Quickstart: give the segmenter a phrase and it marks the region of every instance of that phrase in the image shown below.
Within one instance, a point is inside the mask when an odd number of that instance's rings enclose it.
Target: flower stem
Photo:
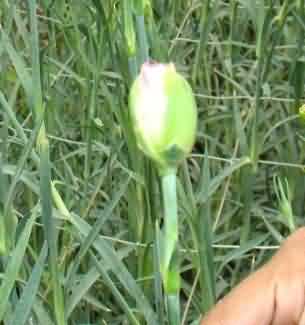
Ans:
[[[176,170],[174,169],[162,176],[162,186],[164,210],[164,227],[162,249],[163,247],[161,263],[161,272],[163,280],[164,291],[166,296],[166,302],[169,321],[169,325],[176,325],[180,324],[180,301],[179,297],[180,287],[180,270],[177,247],[178,241],[178,217],[176,185]]]
[[[180,305],[179,292],[178,290],[177,294],[167,294],[166,297],[166,303],[167,307],[169,324],[172,325],[180,325]]]

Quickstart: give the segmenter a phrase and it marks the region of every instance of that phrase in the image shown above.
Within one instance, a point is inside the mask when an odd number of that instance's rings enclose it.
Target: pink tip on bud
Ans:
[[[140,77],[145,85],[150,86],[155,85],[163,81],[163,79],[165,72],[169,69],[173,71],[175,71],[175,67],[173,63],[166,64],[155,62],[157,61],[150,60],[152,61],[147,61],[142,65],[140,73]]]

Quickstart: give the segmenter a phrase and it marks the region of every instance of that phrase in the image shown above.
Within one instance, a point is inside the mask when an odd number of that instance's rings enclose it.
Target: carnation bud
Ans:
[[[130,96],[130,104],[131,116],[138,145],[145,154],[156,162],[162,172],[176,167],[177,165],[191,150],[195,140],[197,120],[197,112],[195,100],[190,86],[186,80],[176,70],[174,64],[164,64],[151,62],[147,62],[142,65],[140,74],[136,79],[131,89]]]
[[[303,104],[299,109],[299,117],[303,123],[304,121],[305,123],[305,104]]]

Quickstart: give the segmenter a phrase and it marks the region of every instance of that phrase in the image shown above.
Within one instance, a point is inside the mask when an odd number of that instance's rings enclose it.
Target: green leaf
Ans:
[[[227,167],[223,169],[223,171],[218,175],[216,177],[212,178],[207,189],[203,186],[201,188],[199,192],[196,196],[196,201],[202,203],[204,203],[209,197],[213,195],[222,184],[223,180],[232,174],[237,170],[238,170],[242,167],[251,163],[251,160],[247,157],[245,157],[234,162]]]
[[[27,248],[31,233],[34,222],[36,218],[36,214],[33,214],[27,222],[21,235],[18,240],[16,247],[12,253],[4,273],[4,279],[1,285],[0,290],[0,321],[3,321],[9,301],[10,295],[13,289],[23,262],[24,255]]]
[[[97,259],[92,253],[91,256],[96,267],[99,272],[104,280],[106,284],[110,289],[115,298],[121,307],[125,312],[131,324],[138,325],[140,324],[128,304],[128,303],[124,297],[120,292],[105,269],[104,263],[99,262]]]
[[[156,316],[150,304],[139,286],[122,261],[118,257],[117,253],[109,243],[105,239],[98,237],[93,243],[94,248],[96,249],[107,265],[111,266],[111,270],[118,279],[123,287],[124,287],[130,296],[134,298],[137,303],[138,307],[140,311],[146,319],[148,325],[157,325],[158,323]],[[83,236],[87,236],[90,231],[92,231],[92,227],[84,220],[78,216],[74,215],[74,225]]]
[[[74,284],[71,288],[67,288],[67,290],[71,289],[72,290],[71,294],[68,298],[66,308],[66,313],[68,318],[72,312],[78,305],[81,300],[85,298],[85,296],[89,290],[95,283],[100,277],[100,273],[96,267],[91,267],[89,271],[78,279],[76,287]],[[126,249],[122,249],[117,252],[118,258],[121,259],[129,255],[130,251],[134,249],[129,247]],[[110,269],[110,265],[105,265],[105,271],[108,271]]]
[[[104,213],[97,220],[93,226],[90,231],[83,240],[83,242],[77,255],[74,259],[74,263],[72,268],[67,276],[68,282],[67,286],[70,286],[71,281],[77,270],[81,262],[82,258],[83,258],[98,235],[105,221],[112,215],[113,211],[119,202],[122,197],[126,192],[127,187],[130,181],[129,175],[126,180],[122,183],[115,196],[105,209]]]
[[[231,251],[222,258],[221,257],[222,262],[218,270],[217,271],[217,275],[221,273],[221,272],[225,266],[225,265],[234,260],[237,260],[243,258],[246,253],[252,250],[263,242],[269,237],[269,234],[264,234],[266,235],[261,235],[256,238],[252,240],[247,241],[246,243],[237,248],[232,251]]]
[[[8,325],[22,325],[26,323],[35,302],[35,298],[38,291],[41,278],[45,265],[47,254],[47,248],[46,243],[42,249],[39,257],[35,265],[28,282],[14,310],[12,317],[8,320]]]

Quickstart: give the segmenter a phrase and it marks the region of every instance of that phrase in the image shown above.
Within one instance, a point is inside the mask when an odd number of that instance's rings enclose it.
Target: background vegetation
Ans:
[[[178,188],[182,287],[181,300],[184,324],[198,324],[201,315],[221,296],[269,257],[289,232],[303,223],[305,183],[304,170],[305,151],[302,120],[298,115],[304,88],[304,51],[305,17],[304,0],[67,0],[1,0],[0,5],[0,209],[0,323],[7,325],[34,324],[167,324],[158,268],[158,224],[162,224],[162,203],[160,199],[160,183],[154,167],[136,148],[130,125],[127,102],[130,86],[142,62],[150,58],[163,62],[172,61],[192,85],[198,105],[199,122],[197,140],[192,155],[180,166]]]

